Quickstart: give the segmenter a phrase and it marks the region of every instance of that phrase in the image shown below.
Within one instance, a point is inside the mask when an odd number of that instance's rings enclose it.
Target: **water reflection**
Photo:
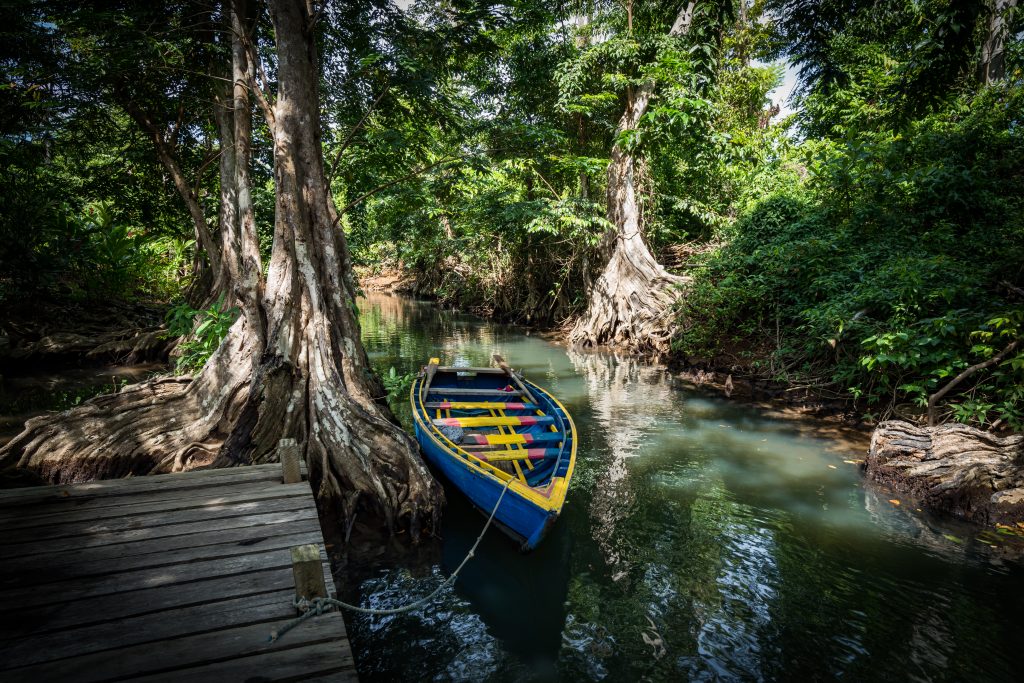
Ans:
[[[864,486],[857,466],[843,461],[862,457],[856,447],[748,408],[680,388],[663,368],[615,355],[572,352],[520,331],[395,297],[376,295],[360,302],[365,342],[378,369],[412,373],[431,355],[450,363],[486,364],[492,353],[500,353],[558,395],[572,412],[581,436],[577,473],[562,520],[537,552],[524,557],[498,533],[488,536],[454,588],[423,612],[384,619],[358,616],[348,622],[361,678],[370,680],[760,680],[785,679],[1014,680],[1019,668],[1013,654],[1024,637],[1018,616],[1024,605],[1021,564],[1001,558],[968,527],[926,515]],[[366,569],[338,577],[348,596],[366,605],[400,605],[429,593],[461,560],[482,526],[483,518],[452,490],[437,558],[420,567]],[[400,400],[395,409],[408,420],[408,408]]]

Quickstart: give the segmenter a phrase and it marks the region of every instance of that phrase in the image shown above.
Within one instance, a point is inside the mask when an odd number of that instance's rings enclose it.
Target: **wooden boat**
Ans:
[[[494,517],[494,523],[528,550],[535,548],[561,513],[575,464],[577,441],[576,429],[567,411],[550,393],[514,373],[498,355],[498,368],[443,367],[433,357],[414,382],[410,393],[417,439],[427,458],[486,515],[490,515],[507,484],[508,489]]]

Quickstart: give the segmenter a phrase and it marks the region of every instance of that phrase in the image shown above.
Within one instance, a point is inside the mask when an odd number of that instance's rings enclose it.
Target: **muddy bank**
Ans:
[[[7,375],[29,372],[31,368],[50,368],[63,366],[96,365],[115,362],[128,364],[166,360],[174,341],[166,339],[164,321],[165,307],[157,304],[113,302],[101,304],[86,304],[40,302],[33,305],[22,304],[4,309],[0,318],[0,374]]]
[[[412,293],[416,288],[416,282],[414,277],[406,271],[394,268],[373,269],[362,267],[356,267],[356,274],[359,286],[363,291],[370,292],[395,293]]]

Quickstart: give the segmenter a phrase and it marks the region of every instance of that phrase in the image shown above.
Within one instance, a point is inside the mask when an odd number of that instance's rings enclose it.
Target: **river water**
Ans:
[[[843,440],[807,424],[771,418],[756,409],[687,389],[659,367],[608,354],[577,353],[522,331],[390,295],[372,294],[360,302],[364,338],[374,364],[381,372],[412,373],[434,355],[448,364],[486,365],[494,352],[559,397],[572,414],[581,437],[576,470],[563,516],[538,550],[525,556],[502,534],[490,531],[456,583],[427,608],[397,616],[345,615],[361,680],[585,681],[686,680],[1021,680],[1024,670],[1024,565],[1001,546],[975,538],[976,529],[917,511],[912,502],[865,484],[855,461],[863,457],[863,444]],[[394,566],[349,567],[338,577],[343,596],[366,607],[397,607],[430,593],[460,563],[485,521],[450,485],[441,538],[427,554],[431,559]],[[406,425],[411,418],[404,398],[394,406]]]

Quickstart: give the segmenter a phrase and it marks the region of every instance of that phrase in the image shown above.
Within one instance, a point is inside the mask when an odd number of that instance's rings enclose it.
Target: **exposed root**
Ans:
[[[248,381],[247,365],[244,361],[244,325],[240,322],[197,379],[189,377],[159,378],[126,387],[118,393],[96,397],[69,411],[35,418],[26,423],[25,430],[0,449],[0,466],[14,466],[31,471],[51,483],[71,483],[95,479],[170,472],[197,468],[210,463],[231,428]]]
[[[335,372],[326,372],[322,355],[309,373],[281,359],[265,358],[256,374],[252,372],[252,345],[242,318],[198,377],[159,378],[127,387],[119,393],[97,397],[67,412],[34,418],[27,423],[24,431],[0,450],[0,468],[14,466],[54,484],[273,461],[278,441],[286,436],[298,439],[304,450],[310,477],[320,497],[339,509],[342,521],[353,519],[360,508],[370,509],[390,529],[409,528],[415,540],[422,529],[435,530],[444,495],[418,456],[417,446],[376,404],[346,391],[346,382]],[[252,376],[259,378],[254,392]]]
[[[1001,437],[965,425],[949,424],[933,427],[920,427],[904,421],[887,421],[878,425],[874,432],[866,465],[866,473],[872,479],[909,493],[931,508],[948,512],[968,520],[984,523],[1024,521],[1024,435]]]
[[[674,306],[690,279],[670,274],[656,262],[638,234],[631,237],[618,239],[606,268],[594,286],[587,311],[576,323],[570,335],[570,342],[582,346],[608,345],[636,353],[662,355],[668,352],[670,341],[675,331]]]

